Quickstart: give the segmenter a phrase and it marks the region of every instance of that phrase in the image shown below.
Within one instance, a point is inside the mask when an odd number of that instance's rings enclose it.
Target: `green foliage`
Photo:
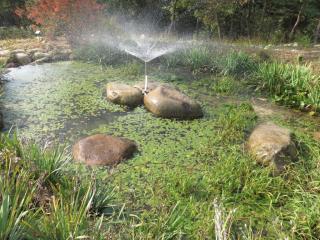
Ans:
[[[93,179],[86,176],[80,178],[76,172],[65,164],[70,160],[59,149],[53,150],[41,150],[34,144],[21,143],[15,134],[1,134],[0,152],[2,161],[0,165],[0,239],[60,239],[74,239],[78,238],[103,239],[103,233],[101,233],[101,223],[103,216],[99,219],[94,216],[91,217],[91,212],[95,214],[99,213],[103,214],[103,210],[108,208],[112,197],[112,192],[106,187],[98,186]],[[93,220],[98,224],[92,225],[91,220]]]
[[[222,60],[223,67],[221,66],[222,70],[223,68],[222,73],[225,75],[230,75],[238,77],[244,77],[248,76],[256,71],[257,67],[257,63],[248,55],[242,52],[232,52],[226,56],[224,60]]]
[[[115,65],[121,63],[126,60],[126,56],[124,53],[117,49],[102,45],[96,44],[97,45],[91,44],[87,44],[89,45],[84,45],[78,48],[74,49],[74,53],[75,59],[81,60],[89,62],[92,62],[104,65]]]
[[[212,56],[210,52],[209,48],[202,46],[197,46],[186,50],[183,57],[183,61],[185,61],[185,65],[191,68],[192,71],[200,70],[200,69],[205,67],[210,68],[212,63]]]
[[[88,215],[94,194],[93,191],[92,186],[87,186],[84,192],[83,187],[72,189],[76,186],[83,183],[73,179],[68,179],[69,188],[67,185],[59,186],[53,191],[54,197],[50,203],[49,209],[42,209],[41,216],[37,223],[33,226],[32,230],[37,239],[51,239],[55,240],[66,239],[88,238],[89,227]],[[51,214],[46,214],[48,210]]]
[[[257,78],[262,85],[262,89],[263,88],[270,92],[271,95],[274,96],[275,101],[279,102],[283,104],[304,109],[308,109],[315,110],[319,109],[320,105],[320,100],[319,98],[320,90],[319,84],[320,78],[314,75],[311,70],[308,66],[297,66],[289,64],[278,63],[277,61],[272,63],[262,63],[259,67],[257,74]]]
[[[24,29],[25,28],[11,27],[0,27],[0,40],[9,39],[15,39],[24,38],[33,37],[34,35],[32,32],[32,31]]]
[[[296,35],[295,38],[295,42],[297,42],[299,46],[308,47],[310,47],[312,43],[312,38],[306,34],[305,34],[300,33]]]

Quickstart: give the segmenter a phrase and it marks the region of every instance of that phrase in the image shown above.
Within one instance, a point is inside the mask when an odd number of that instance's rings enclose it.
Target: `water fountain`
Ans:
[[[166,54],[171,53],[183,47],[182,41],[174,40],[168,36],[166,31],[164,35],[158,34],[153,34],[153,36],[144,34],[137,34],[135,33],[129,34],[129,40],[121,42],[118,46],[120,50],[124,51],[129,54],[136,57],[144,62],[145,68],[145,78],[144,93],[148,92],[147,91],[148,85],[148,77],[147,64],[153,60],[161,56]]]

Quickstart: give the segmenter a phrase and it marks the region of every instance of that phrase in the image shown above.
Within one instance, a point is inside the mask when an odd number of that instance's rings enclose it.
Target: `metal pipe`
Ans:
[[[147,66],[147,62],[145,60],[145,79],[144,94],[146,94],[147,93],[148,83]]]

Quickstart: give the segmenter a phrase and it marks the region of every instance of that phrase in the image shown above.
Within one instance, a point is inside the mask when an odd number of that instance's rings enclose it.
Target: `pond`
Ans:
[[[119,136],[120,130],[112,130],[115,124],[122,129],[127,126],[136,127],[130,130],[144,134],[143,124],[168,125],[167,121],[155,118],[142,107],[131,110],[126,109],[108,102],[105,96],[105,87],[107,83],[113,81],[135,83],[143,80],[143,64],[135,62],[116,67],[103,67],[93,64],[73,61],[43,64],[34,66],[30,65],[12,69],[4,76],[6,80],[1,98],[1,108],[4,116],[5,132],[12,127],[18,129],[20,135],[38,142],[56,142],[69,144],[81,137],[92,133],[103,132],[114,133]],[[232,97],[218,95],[214,92],[220,80],[216,77],[207,77],[195,80],[190,74],[180,70],[176,73],[171,73],[167,68],[165,72],[157,66],[152,68],[151,80],[166,82],[176,85],[193,98],[200,102],[205,109],[205,119],[214,121],[213,117],[217,111],[216,106],[226,103],[237,104],[244,101],[250,101],[255,109],[272,108],[271,114],[268,118],[288,116],[293,114],[287,109],[278,107],[266,102],[260,103],[253,99],[247,94],[243,94],[246,90],[237,82],[227,83],[235,90],[242,93]],[[115,122],[125,119],[121,126]],[[314,121],[308,118],[309,124]],[[228,89],[229,93],[235,91]],[[298,117],[296,112],[293,117]],[[224,84],[223,78],[220,82]],[[186,121],[187,125],[192,123]]]
[[[13,69],[3,77],[8,81],[4,85],[3,93],[1,100],[6,131],[12,127],[17,128],[21,135],[39,141],[45,141],[58,140],[59,142],[68,141],[85,134],[88,129],[92,129],[101,124],[106,124],[112,121],[119,116],[126,114],[122,108],[109,103],[105,100],[105,85],[109,80],[116,81],[117,79],[113,72],[107,69],[103,69],[95,65],[76,62],[61,62],[34,66],[29,65]]]

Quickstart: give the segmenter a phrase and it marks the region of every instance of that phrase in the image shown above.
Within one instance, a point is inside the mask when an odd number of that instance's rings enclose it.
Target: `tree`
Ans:
[[[24,9],[20,8],[16,9],[16,14],[22,17],[24,16],[33,21],[37,25],[43,26],[48,36],[52,37],[58,34],[65,33],[69,40],[73,43],[79,40],[84,33],[88,33],[94,29],[102,15],[102,11],[106,6],[98,3],[94,0],[37,0],[27,5]]]

